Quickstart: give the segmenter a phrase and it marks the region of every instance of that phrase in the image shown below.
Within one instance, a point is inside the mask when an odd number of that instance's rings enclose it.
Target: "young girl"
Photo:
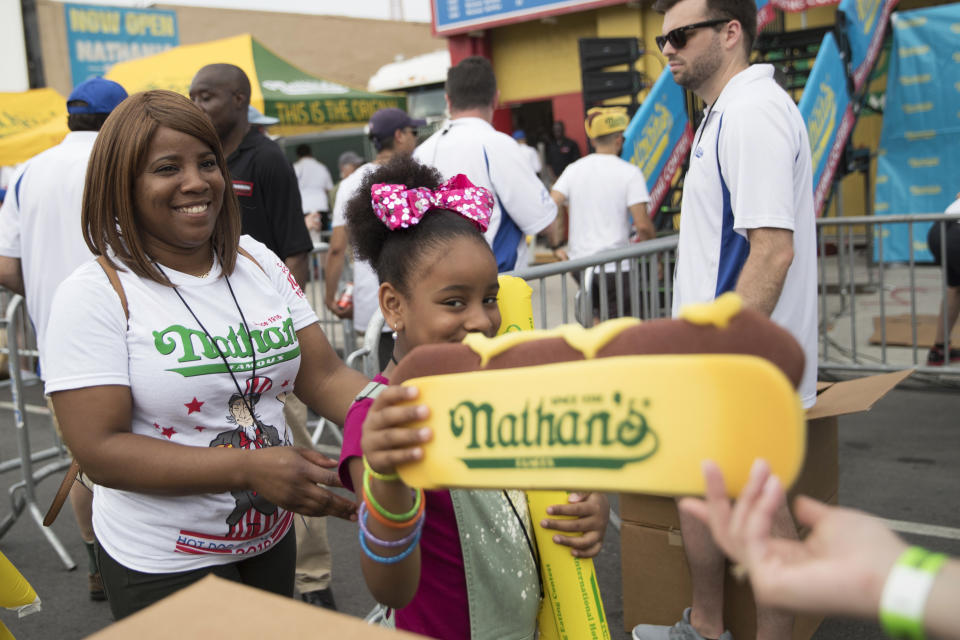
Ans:
[[[430,429],[410,430],[399,425],[429,415],[426,406],[398,407],[396,403],[417,397],[415,388],[387,387],[375,398],[358,399],[348,412],[339,470],[343,483],[365,498],[361,518],[362,567],[369,590],[378,601],[396,610],[396,627],[436,638],[534,639],[541,589],[528,509],[522,491],[412,491],[395,475],[396,466],[423,456],[420,446],[431,438]],[[396,362],[417,345],[460,341],[471,331],[494,337],[499,327],[497,265],[493,254],[483,237],[492,207],[492,196],[460,175],[441,185],[437,172],[409,158],[398,158],[368,176],[347,207],[348,230],[360,258],[370,261],[380,279],[379,302],[386,322],[397,332],[392,361],[375,381],[387,385]],[[550,515],[576,516],[572,519],[543,521],[544,526],[560,531],[584,533],[576,538],[557,534],[553,540],[570,547],[574,556],[591,558],[599,551],[608,516],[608,503],[602,494],[573,494],[570,504],[551,506]]]

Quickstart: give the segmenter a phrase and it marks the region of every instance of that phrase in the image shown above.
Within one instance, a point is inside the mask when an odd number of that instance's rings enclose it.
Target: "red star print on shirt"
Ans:
[[[194,429],[200,432],[202,432],[205,428],[206,427],[200,426],[195,426]]]
[[[198,401],[195,396],[192,401],[183,405],[188,408],[188,415],[196,412],[200,412],[201,408],[204,403],[203,401]]]
[[[282,384],[281,383],[281,387],[285,387],[289,384],[289,380],[284,380]]]
[[[171,427],[166,427],[168,428],[162,428],[161,433],[163,436],[169,438],[167,439],[172,439],[172,436],[176,433],[175,429]]]

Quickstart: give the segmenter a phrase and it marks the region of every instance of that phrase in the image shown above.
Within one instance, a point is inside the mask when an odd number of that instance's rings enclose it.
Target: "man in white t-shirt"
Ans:
[[[513,132],[512,136],[516,141],[523,156],[527,160],[534,172],[539,177],[542,167],[542,163],[537,149],[529,145],[525,131],[521,130],[517,130]]]
[[[805,124],[791,97],[774,82],[772,65],[749,65],[749,56],[756,33],[756,6],[753,0],[658,0],[655,9],[665,11],[663,32],[656,42],[666,57],[676,82],[701,97],[708,106],[691,148],[690,167],[684,180],[677,268],[674,289],[674,315],[684,304],[711,300],[727,291],[737,291],[747,307],[760,311],[791,332],[803,348],[807,365],[798,391],[806,408],[815,402],[817,358],[816,249],[810,146]],[[693,604],[678,624],[690,638],[730,637],[723,624],[723,556],[702,523],[681,512],[681,526],[693,587]],[[758,606],[756,640],[790,638],[793,618],[782,612]],[[774,517],[774,535],[796,538],[796,528],[785,505]],[[633,631],[637,640],[669,637],[669,628],[641,625]]]
[[[387,108],[375,112],[368,123],[368,134],[377,154],[373,161],[363,165],[344,178],[338,187],[336,200],[334,205],[330,246],[325,265],[325,303],[332,312],[341,317],[348,317],[352,314],[355,330],[362,336],[379,305],[378,297],[379,281],[370,264],[356,259],[353,265],[353,296],[352,305],[338,306],[337,293],[347,246],[346,215],[347,204],[361,185],[364,177],[399,154],[412,155],[417,143],[417,128],[426,125],[424,120],[414,119],[401,109]],[[378,348],[378,362],[381,370],[386,367],[393,350],[393,341],[389,327],[385,325]]]
[[[543,232],[552,238],[557,235],[556,206],[511,137],[494,129],[491,123],[499,94],[491,63],[484,58],[473,55],[449,69],[445,87],[446,99],[450,119],[442,128],[417,148],[413,157],[420,162],[437,168],[445,179],[461,173],[466,175],[473,184],[489,189],[495,197],[495,207],[485,236],[496,257],[499,271],[503,272],[527,265],[526,236]]]
[[[625,109],[621,107],[603,108],[595,107],[588,111],[584,127],[596,151],[568,165],[553,186],[551,196],[561,212],[566,208],[569,215],[568,248],[566,252],[556,251],[558,257],[575,259],[588,257],[608,250],[626,246],[630,241],[631,230],[635,230],[638,241],[654,238],[655,232],[647,212],[649,197],[644,176],[639,168],[619,157],[623,144],[623,132],[630,122]],[[595,273],[591,287],[594,322],[617,316],[616,283],[616,263],[609,263],[605,266],[608,294],[606,315],[601,312],[599,290],[603,285]],[[630,313],[629,264],[623,264],[621,270],[624,295],[623,308]]]
[[[36,332],[41,358],[41,376],[45,374],[45,338],[50,309],[56,287],[81,264],[91,260],[92,255],[86,245],[81,226],[81,206],[87,165],[99,130],[109,114],[128,94],[119,84],[102,78],[93,78],[77,86],[67,100],[69,133],[60,144],[45,151],[26,162],[11,179],[9,192],[0,211],[0,284],[25,296],[28,310]],[[70,492],[71,503],[90,561],[88,584],[92,600],[104,600],[105,595],[93,555],[92,494],[90,489],[76,482]]]
[[[325,165],[314,158],[309,145],[301,144],[296,147],[296,152],[298,159],[293,165],[300,191],[305,222],[315,244],[320,241],[320,231],[329,227],[330,219],[329,193],[333,188],[333,184],[331,174]]]

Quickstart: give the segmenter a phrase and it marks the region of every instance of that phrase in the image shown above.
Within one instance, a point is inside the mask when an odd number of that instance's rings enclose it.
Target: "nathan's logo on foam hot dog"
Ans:
[[[476,456],[469,455],[459,458],[470,468],[503,468],[564,467],[618,469],[629,463],[642,461],[654,455],[658,449],[659,437],[649,424],[645,411],[649,406],[649,399],[628,397],[617,390],[609,394],[589,394],[578,396],[557,396],[526,402],[520,411],[503,410],[490,402],[463,400],[449,410],[449,429],[454,438],[465,442],[465,451],[481,454]],[[577,448],[578,455],[564,455],[563,448]]]

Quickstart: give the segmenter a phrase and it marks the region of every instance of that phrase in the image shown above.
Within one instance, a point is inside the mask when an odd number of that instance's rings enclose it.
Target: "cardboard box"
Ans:
[[[637,623],[673,625],[691,603],[691,584],[674,498],[634,494],[620,494],[624,627],[629,632]],[[807,449],[804,466],[789,495],[804,494],[829,503],[837,503],[839,470],[838,449],[838,416],[868,410],[882,397],[913,372],[909,370],[835,383],[819,383],[817,403],[807,411]],[[725,581],[724,622],[735,638],[755,638],[755,606],[748,582],[739,583],[727,572]],[[799,616],[794,626],[793,640],[807,640],[813,635],[823,618],[815,616]]]
[[[208,640],[212,638],[250,639],[331,637],[340,640],[411,640],[425,638],[417,634],[390,630],[366,624],[363,620],[310,605],[213,576],[208,577],[131,616],[120,621],[89,637],[93,640],[166,640]]]
[[[882,345],[885,330],[887,346],[904,346],[909,347],[913,345],[913,321],[910,314],[903,314],[883,317],[879,316],[873,316],[873,333],[869,339],[869,345]],[[916,319],[916,334],[918,347],[924,349],[930,348],[933,344],[938,326],[942,321],[939,315],[933,315],[917,314]],[[960,344],[960,325],[955,325],[950,335],[950,342],[954,344]]]

